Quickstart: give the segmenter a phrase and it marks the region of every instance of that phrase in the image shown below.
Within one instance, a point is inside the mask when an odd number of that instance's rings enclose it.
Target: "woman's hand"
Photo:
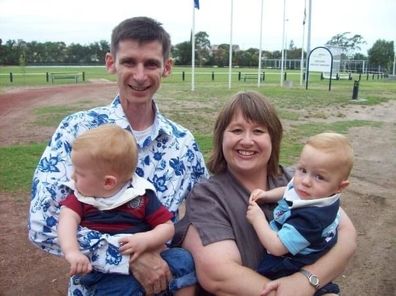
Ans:
[[[351,258],[356,249],[356,231],[351,221],[344,211],[340,208],[341,214],[340,223],[338,227],[338,240],[335,246],[329,250],[330,251],[320,258],[313,264],[306,267],[304,267],[318,276],[322,285],[326,284],[337,277],[345,269],[349,259]],[[276,296],[310,296],[315,293],[315,289],[299,271],[290,276],[281,278],[274,281],[264,288],[261,295],[267,295],[266,293],[271,290],[276,290]]]
[[[260,295],[261,296],[272,295],[271,292],[276,292],[275,295],[278,296],[310,296],[314,295],[315,291],[316,291],[314,287],[310,285],[307,280],[301,273],[297,272],[298,273],[272,281],[266,284]]]
[[[201,286],[207,291],[213,294],[218,295],[238,296],[242,295],[247,296],[258,296],[264,285],[268,280],[263,277],[251,269],[242,265],[239,251],[234,240],[224,240],[204,246],[196,229],[193,225],[190,225],[187,232],[185,239],[182,246],[191,252],[194,258],[198,279]]]
[[[276,292],[279,286],[279,281],[272,281],[268,283],[267,283],[264,288],[260,295],[261,296],[266,296],[270,295],[270,293],[274,291]]]
[[[153,295],[161,292],[166,290],[169,282],[172,276],[168,266],[166,262],[161,257],[158,252],[145,252],[135,259],[134,258],[133,264],[130,260],[130,271],[146,291],[146,295]]]

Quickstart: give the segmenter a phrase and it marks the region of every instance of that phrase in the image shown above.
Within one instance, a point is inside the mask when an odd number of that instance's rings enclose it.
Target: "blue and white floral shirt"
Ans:
[[[119,96],[117,96],[110,105],[76,113],[65,118],[60,124],[42,155],[33,177],[29,224],[29,237],[31,241],[45,251],[57,255],[62,255],[57,236],[57,225],[60,207],[59,202],[65,198],[70,192],[69,188],[62,184],[70,180],[72,172],[71,154],[72,144],[76,137],[85,131],[107,123],[114,123],[131,132],[131,127],[121,106]],[[178,216],[178,209],[195,183],[208,176],[203,157],[190,131],[164,117],[155,104],[156,110],[154,126],[150,135],[138,142],[139,157],[136,172],[139,176],[148,179],[154,186],[159,199],[175,216],[176,220]],[[78,239],[82,252],[90,257],[95,269],[104,272],[129,273],[129,256],[122,256],[118,251],[118,238],[84,228],[79,228]],[[77,294],[85,295],[84,290],[76,291]],[[71,289],[79,289],[78,286],[73,287],[73,282]],[[73,295],[74,291],[69,290],[69,294]]]

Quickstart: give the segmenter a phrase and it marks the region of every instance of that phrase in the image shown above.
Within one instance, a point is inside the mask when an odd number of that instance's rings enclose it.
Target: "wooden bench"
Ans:
[[[352,74],[350,73],[335,73],[337,74],[332,74],[332,80],[352,80]],[[322,71],[321,78],[322,79],[330,79],[330,74],[328,73],[323,73]]]
[[[58,80],[73,79],[77,84],[79,80],[81,76],[82,78],[82,73],[50,73],[51,82],[53,85],[54,81],[54,80]]]
[[[246,82],[246,80],[256,80],[257,82],[258,78],[258,74],[250,73],[247,73],[243,74],[243,81]],[[263,74],[260,74],[260,80],[263,81],[264,81],[264,77]]]

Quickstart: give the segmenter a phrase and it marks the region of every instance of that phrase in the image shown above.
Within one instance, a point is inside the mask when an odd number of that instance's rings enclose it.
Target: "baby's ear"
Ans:
[[[339,192],[343,191],[350,183],[349,180],[345,180],[341,181],[339,185],[338,192]]]
[[[104,181],[104,186],[106,190],[111,190],[116,186],[118,181],[116,177],[111,175],[106,175]]]

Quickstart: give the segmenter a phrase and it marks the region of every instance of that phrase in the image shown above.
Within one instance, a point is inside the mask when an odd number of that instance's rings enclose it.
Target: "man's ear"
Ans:
[[[340,192],[344,190],[350,183],[349,180],[342,180],[339,185],[338,192]]]
[[[162,75],[163,77],[167,77],[171,74],[173,66],[173,60],[174,59],[170,58],[165,61],[163,72]]]
[[[107,71],[112,74],[116,73],[115,60],[115,58],[112,53],[108,52],[105,57],[105,63]]]
[[[112,175],[106,175],[104,178],[104,188],[107,190],[111,190],[115,188],[118,182],[118,178]]]

